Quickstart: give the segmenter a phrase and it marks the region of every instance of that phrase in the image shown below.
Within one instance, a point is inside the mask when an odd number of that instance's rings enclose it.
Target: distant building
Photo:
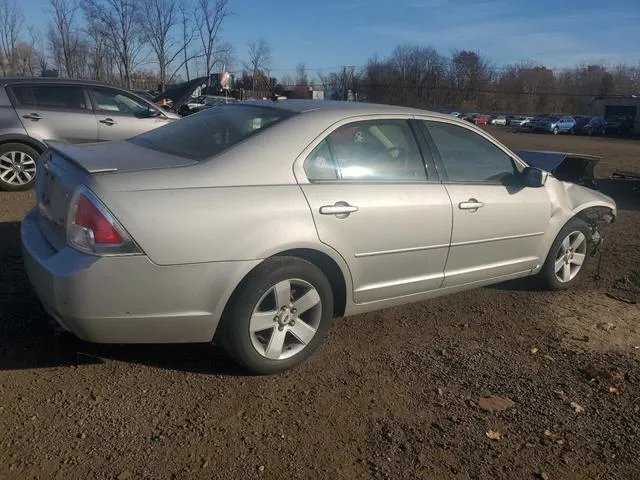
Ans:
[[[619,96],[597,97],[590,103],[590,113],[595,116],[600,116],[605,118],[610,123],[615,122],[621,124],[621,129],[620,133],[625,134],[640,135],[640,95],[629,95],[625,96]]]

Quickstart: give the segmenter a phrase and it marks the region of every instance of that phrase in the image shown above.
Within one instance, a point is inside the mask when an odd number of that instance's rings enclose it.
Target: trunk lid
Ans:
[[[183,167],[197,163],[196,161],[167,153],[154,150],[126,141],[116,141],[91,144],[76,145],[51,142],[49,145],[52,150],[60,155],[64,156],[67,160],[91,174],[145,170],[163,168]]]
[[[77,186],[82,183],[88,175],[87,172],[54,150],[47,150],[39,159],[35,186],[40,228],[44,235],[52,246],[57,250],[63,249],[66,244],[66,222],[70,201]]]

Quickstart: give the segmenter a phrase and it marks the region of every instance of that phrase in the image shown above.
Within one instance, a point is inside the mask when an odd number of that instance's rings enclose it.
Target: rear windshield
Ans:
[[[288,110],[269,107],[245,105],[225,105],[219,107],[215,107],[129,139],[132,143],[159,151],[176,155],[199,161],[205,160],[220,153],[225,150],[273,125],[296,114]]]

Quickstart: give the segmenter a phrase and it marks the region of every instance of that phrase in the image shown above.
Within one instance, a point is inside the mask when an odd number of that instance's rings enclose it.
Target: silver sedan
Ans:
[[[616,207],[612,199],[592,189],[556,179],[552,174],[531,166],[478,127],[450,116],[406,108],[354,103],[283,100],[276,102],[251,102],[213,108],[178,122],[121,142],[80,146],[54,145],[41,156],[36,188],[37,206],[24,218],[21,231],[26,270],[45,308],[63,328],[88,341],[112,343],[221,342],[235,360],[254,372],[273,373],[288,369],[306,359],[322,342],[334,318],[412,302],[530,275],[551,289],[565,289],[579,280],[593,246],[599,242],[598,222],[615,218]]]

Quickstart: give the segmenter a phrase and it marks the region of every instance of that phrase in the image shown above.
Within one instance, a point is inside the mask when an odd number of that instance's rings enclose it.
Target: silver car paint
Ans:
[[[19,141],[35,146],[42,151],[49,141],[73,143],[95,142],[100,140],[99,126],[108,127],[98,121],[107,117],[91,109],[83,110],[57,109],[38,107],[22,107],[14,108],[5,89],[13,85],[54,86],[73,86],[86,89],[95,86],[106,88],[113,88],[99,82],[53,78],[1,78],[0,83],[0,141]],[[181,118],[179,115],[161,110],[160,108],[132,93],[126,92],[158,111],[159,116],[147,119],[128,117],[126,122],[122,121],[120,128],[113,129],[111,134],[102,136],[104,140],[117,140],[126,138]],[[34,113],[40,115],[42,119],[36,120],[23,117]]]
[[[38,107],[17,107],[15,110],[25,130],[29,136],[43,142],[54,140],[71,143],[78,143],[95,142],[99,140],[98,131],[98,124],[96,116],[91,109],[85,110],[53,109]],[[38,117],[31,118],[34,114]]]
[[[235,287],[258,262],[216,262],[166,267],[157,265],[144,256],[98,257],[82,254],[67,246],[56,252],[47,241],[39,227],[36,211],[32,210],[22,222],[21,233],[23,240],[23,255],[26,269],[43,305],[63,327],[84,340],[109,343],[146,343],[203,342],[211,340],[224,307],[221,298],[228,299]]]
[[[66,247],[58,252],[48,251],[34,239],[42,232],[33,220],[22,225],[27,271],[45,304],[84,325],[81,333],[93,341],[141,342],[210,340],[226,304],[239,281],[263,259],[295,248],[319,251],[337,263],[347,285],[345,315],[350,315],[415,301],[532,274],[538,271],[559,229],[580,210],[598,205],[616,210],[612,200],[596,191],[558,181],[550,175],[544,187],[521,189],[516,207],[508,204],[507,188],[423,182],[397,185],[360,185],[350,191],[337,185],[312,185],[306,180],[302,164],[308,153],[331,131],[346,122],[374,118],[415,118],[450,122],[472,130],[493,142],[524,167],[516,155],[480,129],[453,117],[400,108],[352,105],[304,112],[293,120],[278,124],[209,161],[184,167],[179,160],[125,143],[116,147],[126,159],[128,147],[140,156],[161,156],[160,161],[142,160],[136,166],[154,163],[155,170],[132,171],[116,159],[111,165],[119,171],[88,176],[85,183],[100,197],[148,256],[101,259],[89,268],[70,276],[56,259],[63,255],[70,264],[83,265],[88,256]],[[70,297],[52,295],[50,284],[72,292],[99,292],[107,278],[117,295],[93,294],[91,306],[83,305],[79,296],[69,305]],[[318,214],[320,204],[329,205],[339,201],[359,202],[360,210],[343,219]],[[456,212],[455,202],[468,196],[484,200],[486,206],[475,212]],[[397,213],[392,219],[375,219],[376,206],[384,202]],[[421,223],[403,211],[407,206],[436,221]],[[196,282],[197,295],[207,296],[207,306],[185,293]],[[172,288],[162,283],[159,271],[171,279]],[[156,293],[165,296],[159,306],[151,300]],[[190,318],[199,324],[188,331],[175,325],[191,326]],[[367,192],[382,196],[378,203]],[[95,322],[97,331],[83,324]],[[128,316],[138,320],[127,325]],[[424,191],[425,199],[420,205],[419,197]],[[296,122],[293,135],[289,122]],[[480,252],[484,257],[470,262]],[[136,295],[145,300],[136,304]]]

